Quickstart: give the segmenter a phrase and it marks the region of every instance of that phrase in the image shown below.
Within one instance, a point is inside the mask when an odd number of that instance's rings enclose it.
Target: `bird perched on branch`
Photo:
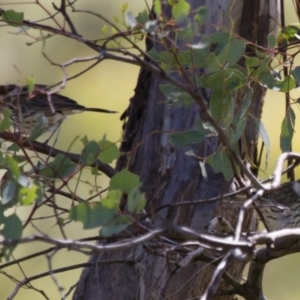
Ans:
[[[8,107],[11,113],[10,117],[12,125],[16,131],[25,134],[30,134],[32,130],[35,126],[39,118],[43,116],[43,132],[54,132],[69,115],[86,111],[106,113],[117,113],[114,111],[98,108],[89,108],[81,105],[69,98],[56,93],[51,94],[45,85],[41,85],[39,84],[35,85],[33,91],[29,92],[28,87],[10,84],[8,85],[0,85],[0,112],[2,112],[4,107]]]
[[[300,227],[300,180],[284,183],[277,188],[269,191],[264,192],[263,196],[257,199],[255,202],[269,230],[273,231],[282,229],[287,228],[291,228]]]

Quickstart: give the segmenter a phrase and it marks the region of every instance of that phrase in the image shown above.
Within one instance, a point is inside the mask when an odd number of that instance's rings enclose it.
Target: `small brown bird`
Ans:
[[[268,227],[268,229],[272,231],[287,228],[291,228],[300,227],[300,180],[284,183],[282,185],[275,189],[265,192],[264,195],[255,201]]]
[[[117,113],[114,111],[98,108],[90,108],[80,105],[75,101],[65,96],[55,93],[50,95],[48,100],[47,90],[45,85],[36,84],[33,91],[29,94],[28,87],[10,84],[8,85],[0,85],[0,113],[5,106],[11,110],[11,120],[14,130],[23,134],[30,134],[36,124],[38,119],[42,116],[44,120],[43,128],[44,132],[52,132],[59,128],[62,122],[67,119],[68,115],[70,115],[86,111],[106,113]]]

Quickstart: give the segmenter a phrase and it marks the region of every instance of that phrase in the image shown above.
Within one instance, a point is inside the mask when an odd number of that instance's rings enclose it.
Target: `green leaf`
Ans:
[[[35,125],[28,139],[28,141],[34,141],[38,138],[45,132],[44,129],[45,126],[48,122],[47,117],[43,116],[45,115],[41,115],[37,117]]]
[[[187,1],[183,0],[178,0],[176,4],[172,6],[172,15],[175,19],[177,23],[178,23],[186,19],[188,14],[189,14],[190,9],[190,5]]]
[[[23,227],[22,229],[22,224],[19,218],[16,214],[14,214],[5,218],[3,224],[4,222],[4,226],[3,228],[0,232],[4,239],[19,239],[22,237],[22,233]],[[12,245],[14,246],[4,246],[2,249],[2,253],[5,257],[8,260],[13,251],[16,247],[16,245]]]
[[[28,77],[27,80],[27,86],[29,94],[30,94],[34,91],[35,85],[35,79],[32,75],[32,77]]]
[[[206,161],[206,163],[210,165],[213,169],[215,173],[219,173],[222,172],[226,181],[228,181],[231,179],[232,179],[234,173],[233,172],[231,164],[229,159],[225,150],[222,150],[218,152],[209,157]]]
[[[244,118],[244,115],[245,117],[247,113],[251,103],[253,93],[253,89],[252,88],[248,88],[248,90],[246,94],[245,95],[243,102],[241,106],[240,113],[240,119]]]
[[[6,239],[16,239],[21,238],[22,234],[22,223],[19,218],[16,214],[13,214],[5,218],[4,222],[4,226],[2,230],[1,229],[1,233],[5,238]]]
[[[73,206],[70,211],[69,214],[70,219],[74,221],[79,221],[83,223],[84,229],[90,229],[102,226],[106,224],[113,219],[117,211],[117,206],[118,208],[120,202],[121,192],[119,191],[112,191],[108,197],[108,198],[104,199],[100,202],[94,202],[82,203],[76,206]]]
[[[197,144],[203,141],[209,133],[207,130],[207,134],[205,133],[200,133],[199,131],[195,130],[189,130],[189,131],[174,133],[169,134],[168,139],[169,142],[173,145],[177,147],[185,147],[189,145]]]
[[[9,179],[9,180],[3,183],[2,185],[1,192],[2,204],[7,205],[8,203],[10,207],[17,204],[19,199],[18,197],[19,187],[16,181],[12,179]]]
[[[4,156],[2,151],[0,151],[0,168],[6,168],[7,166],[6,156]],[[17,162],[17,159],[16,160]]]
[[[147,50],[147,55],[150,56],[151,59],[157,62],[160,62],[161,61],[159,53],[153,46],[148,52]]]
[[[258,67],[261,61],[259,58],[255,57],[253,57],[245,56],[245,63],[246,65],[250,70],[252,73],[252,69]]]
[[[112,190],[108,192],[105,198],[101,200],[102,205],[107,208],[117,210],[119,207],[120,203],[120,199],[122,195],[122,192],[119,190]]]
[[[141,194],[138,188],[136,186],[129,194],[127,200],[127,208],[129,212],[130,213],[134,213],[136,210],[141,197]]]
[[[246,76],[241,72],[240,71],[228,68],[229,69],[223,69],[218,72],[216,72],[208,74],[202,76],[202,84],[201,86],[205,88],[209,88],[215,90],[234,90],[239,88],[243,86],[247,83],[248,80]]]
[[[12,143],[7,149],[7,151],[15,151],[16,152],[20,150],[20,146],[18,144],[14,143]]]
[[[243,55],[245,51],[245,45],[244,41],[240,40],[234,40],[230,42],[216,58],[219,64],[224,65],[227,63],[234,64],[236,63],[240,60]]]
[[[255,47],[255,54],[258,58],[263,59],[267,58],[266,57],[266,53],[264,52],[259,51],[257,47]]]
[[[139,13],[137,17],[135,19],[137,22],[143,25],[145,25],[149,20],[149,14],[147,10],[145,9],[143,12]],[[133,25],[132,27],[134,27]]]
[[[2,19],[8,23],[10,25],[14,27],[19,27],[22,25],[24,16],[24,13],[20,13],[16,12],[13,10],[8,10],[3,12],[2,13]]]
[[[29,187],[21,187],[19,191],[20,195],[20,203],[23,205],[31,205],[37,201],[39,195],[38,191],[39,187],[37,185],[33,184]]]
[[[159,84],[159,90],[164,94],[162,95],[167,96],[177,88],[172,84]],[[182,91],[181,89],[180,91]]]
[[[22,155],[14,155],[14,157],[13,155],[14,159],[18,165],[19,164],[24,162],[28,162],[28,158]]]
[[[195,123],[197,130],[199,133],[206,134],[207,137],[212,136],[217,136],[218,134],[214,127],[209,123],[207,122],[203,122],[203,120],[199,118],[197,118]]]
[[[197,7],[196,12],[194,16],[194,21],[196,21],[200,27],[204,25],[206,18],[208,14],[208,8],[206,6],[202,6],[198,8]]]
[[[157,17],[159,17],[161,14],[162,10],[161,5],[161,1],[159,0],[154,0],[153,3],[153,9]]]
[[[87,136],[85,136],[81,139],[80,140],[83,144],[85,147],[87,145],[89,141],[88,140]]]
[[[297,33],[299,35],[300,30],[299,26],[294,25],[290,25],[283,28],[283,29],[280,33],[278,37],[278,39],[282,44],[283,42],[283,40],[288,41],[294,38]]]
[[[159,53],[159,59],[162,63],[169,64],[170,64],[174,57],[174,55],[168,51],[163,51]],[[177,66],[177,61],[176,64]]]
[[[3,116],[3,120],[1,120],[0,125],[0,132],[2,132],[8,129],[11,125],[11,121],[10,116],[11,118],[11,112],[9,108],[5,107],[4,107],[1,112]]]
[[[7,166],[9,170],[15,179],[18,180],[19,177],[21,173],[20,169],[17,162],[16,162],[12,156],[6,155],[6,160]]]
[[[119,216],[112,220],[107,224],[101,228],[100,232],[100,236],[105,237],[109,237],[115,234],[119,233],[123,231],[132,223],[131,219],[127,216],[123,215],[124,216]]]
[[[210,72],[216,72],[220,71],[222,66],[220,65],[218,59],[217,61],[216,54],[213,52],[208,55],[208,56],[205,60],[207,67]]]
[[[242,119],[237,123],[233,141],[236,142],[237,142],[242,135],[245,129],[246,124],[248,119],[244,118]]]
[[[0,202],[0,224],[3,224],[6,217],[5,217],[4,213],[7,208],[7,207]]]
[[[233,116],[233,100],[230,92],[227,92],[223,90],[219,90],[221,91],[213,91],[210,102],[210,110],[213,117],[217,122],[221,124],[225,124],[229,125],[231,123],[231,119]]]
[[[87,143],[82,151],[80,158],[80,160],[81,164],[86,165],[90,165],[94,163],[97,159],[100,152],[100,146],[97,142],[93,141]]]
[[[91,167],[90,170],[91,170],[91,174],[94,176],[97,176],[102,174],[98,169],[97,167]]]
[[[58,154],[53,161],[39,171],[41,175],[51,178],[55,178],[60,179],[58,178],[63,177],[71,175],[76,169],[76,164],[75,164],[67,157],[61,154]]]
[[[296,82],[296,87],[299,87],[300,85],[300,66],[298,66],[294,68],[291,72],[291,73],[294,78]]]
[[[220,151],[208,157],[208,159],[206,159],[206,163],[210,165],[213,169],[215,173],[220,173],[222,170],[222,151]]]
[[[270,33],[272,34],[269,34],[267,38],[268,40],[268,48],[275,48],[276,44],[277,44],[277,40],[274,34]]]
[[[273,89],[275,81],[274,77],[269,71],[261,74],[260,73],[259,81],[260,79],[260,84],[265,87],[271,89]]]
[[[230,42],[233,38],[229,33],[223,32],[219,32],[210,36],[211,45],[212,45],[214,49],[214,53],[216,56],[220,54],[223,50]]]
[[[233,121],[232,123],[233,125],[237,125],[240,121],[241,120],[245,117],[248,112],[248,110],[250,106],[252,98],[253,93],[253,89],[251,88],[247,88],[247,92],[246,92],[240,109],[236,116],[235,116]]]
[[[286,115],[282,123],[281,128],[280,143],[280,147],[282,152],[290,152],[291,150],[291,145],[294,133],[295,121],[296,116],[292,108],[290,107],[288,107]]]
[[[204,42],[199,44],[200,43],[190,46],[192,47],[192,51],[193,57],[192,56],[193,62],[189,57],[189,64],[190,66],[193,65],[196,67],[207,67],[208,65],[207,59],[210,53],[209,52],[209,48],[210,44],[208,44],[205,40]],[[190,56],[191,57],[190,50],[188,54]],[[218,71],[219,69],[215,70]],[[198,47],[200,48],[195,48]]]
[[[184,27],[178,28],[176,32],[177,34],[178,39],[180,39],[187,43],[192,43],[195,36],[194,32],[192,30],[191,26],[186,26],[188,27]],[[177,54],[179,55],[183,52],[185,52],[183,49],[182,51]],[[177,65],[178,67],[178,64]]]
[[[119,158],[120,154],[120,152],[116,144],[106,140],[101,140],[103,141],[99,142],[100,150],[99,158],[103,163],[107,163],[108,164]]]
[[[136,208],[136,213],[141,213],[144,209],[146,205],[146,203],[145,194],[141,194],[141,196],[138,202],[138,204]]]
[[[270,141],[268,135],[268,134],[262,121],[259,119],[253,117],[255,121],[255,126],[256,124],[257,131],[260,137],[264,143],[266,148],[266,158],[265,169],[267,169],[268,163],[269,154],[270,150]]]
[[[281,92],[286,93],[295,88],[296,87],[296,83],[292,77],[290,76],[286,76],[283,81],[274,80],[274,85],[272,89],[276,91],[280,91]]]
[[[222,168],[222,172],[226,181],[228,181],[232,179],[234,175],[234,174],[231,163],[225,150],[221,152],[222,154],[222,162],[223,166]]]
[[[270,59],[271,58],[267,57],[265,58],[261,61],[260,62],[259,66],[258,67],[254,73],[254,75],[258,77],[259,79],[261,75],[266,73],[270,73],[269,68]]]
[[[33,182],[36,187],[37,187],[36,192],[36,194],[35,203],[39,204],[43,202],[44,198],[43,191],[41,185],[41,183],[37,180],[35,179]]]
[[[182,105],[186,105],[184,106],[189,107],[194,101],[190,95],[191,94],[189,94],[183,90],[171,84],[160,84],[159,87],[160,91],[165,95],[166,99],[171,105],[173,107],[179,107]]]
[[[140,181],[139,176],[136,175],[132,173],[126,169],[123,169],[123,170],[113,176],[110,181],[110,185],[109,190],[120,190],[128,194],[136,187],[140,187],[142,184]]]

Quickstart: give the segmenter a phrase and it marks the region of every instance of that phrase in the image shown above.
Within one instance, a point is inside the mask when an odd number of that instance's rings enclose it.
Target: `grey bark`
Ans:
[[[117,166],[119,170],[127,166],[133,172],[140,176],[147,199],[147,211],[151,211],[161,205],[216,197],[229,191],[231,183],[225,181],[221,174],[216,174],[208,167],[208,181],[202,177],[197,159],[184,154],[189,148],[181,149],[175,148],[167,142],[168,132],[189,130],[193,127],[196,117],[200,115],[199,106],[193,105],[189,108],[169,108],[158,87],[163,80],[142,69],[140,73],[134,96],[130,102],[121,150],[125,153],[120,159]],[[96,263],[111,259],[124,259],[124,263],[114,264],[105,264],[85,269],[82,274],[73,299],[84,299],[88,300],[101,299],[196,299],[202,295],[211,277],[214,266],[199,261],[190,263],[186,268],[178,268],[163,255],[164,247],[162,243],[160,249],[143,246],[127,251],[91,255],[90,262]],[[210,34],[219,29],[229,29],[233,26],[233,32],[254,43],[267,47],[267,34],[276,30],[276,21],[278,17],[277,7],[272,0],[237,1],[223,0],[195,1],[189,1],[193,9],[205,4],[209,9],[209,15],[206,22],[205,33]],[[151,228],[163,228],[173,224],[188,226],[203,233],[206,225],[215,215],[222,214],[234,226],[236,213],[232,215],[233,209],[219,202],[198,205],[166,208],[154,214],[151,219]],[[250,120],[247,128],[246,139],[241,141],[242,155],[246,148],[252,159],[256,158],[257,133]],[[193,147],[193,151],[201,157],[206,157],[216,151],[219,141],[215,138],[209,138],[200,144]],[[260,118],[265,91],[259,86],[255,86],[255,95],[250,113]],[[240,280],[244,264],[233,262],[227,270],[236,280]],[[252,216],[248,214],[244,226],[245,231],[250,228]],[[130,259],[138,257],[137,263],[131,265],[126,263],[126,259]],[[217,299],[233,299],[233,296],[225,296]],[[223,281],[222,288],[231,288]],[[241,95],[237,95],[237,110]],[[148,48],[152,47],[152,42],[148,40]]]

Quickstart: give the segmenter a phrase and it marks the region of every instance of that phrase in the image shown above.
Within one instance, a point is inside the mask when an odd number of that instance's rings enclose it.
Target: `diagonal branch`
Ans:
[[[81,163],[80,162],[80,155],[63,151],[52,147],[43,143],[34,141],[35,142],[30,142],[26,140],[21,140],[16,138],[16,135],[7,132],[3,132],[1,133],[0,134],[0,138],[5,140],[11,142],[17,143],[19,146],[24,147],[30,150],[39,152],[39,153],[47,155],[52,157],[56,157],[59,154],[63,155],[67,157],[73,162],[77,164]],[[96,168],[100,171],[102,172],[110,178],[114,176],[116,172],[110,165],[102,163],[98,158],[94,163],[90,165],[91,167]]]

